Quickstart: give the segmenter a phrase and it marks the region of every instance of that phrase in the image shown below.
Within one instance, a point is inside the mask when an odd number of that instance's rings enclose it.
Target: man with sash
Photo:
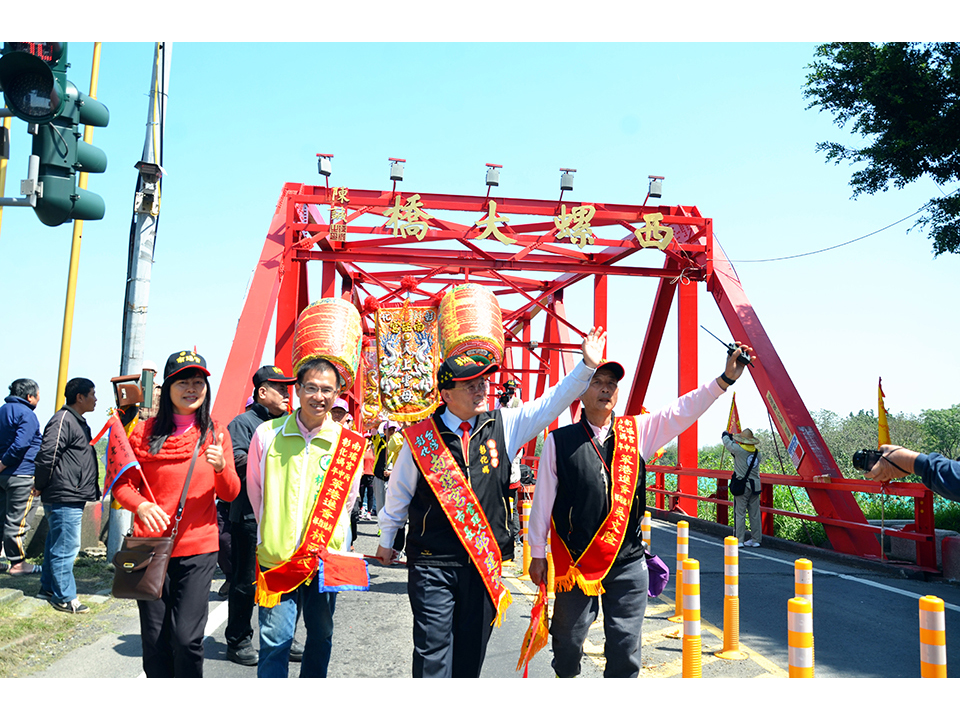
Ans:
[[[584,642],[602,604],[605,640],[605,677],[638,677],[641,664],[641,637],[649,581],[640,526],[645,512],[645,460],[693,424],[743,372],[735,351],[728,357],[724,373],[656,413],[629,417],[615,417],[619,381],[624,378],[624,368],[617,362],[600,363],[581,399],[582,407],[580,421],[549,433],[541,452],[529,528],[531,556],[530,579],[538,586],[547,581],[547,562],[544,555],[549,530],[555,573],[555,599],[551,628],[554,670],[559,677],[574,677],[579,674]],[[752,355],[752,348],[740,344],[742,350]]]
[[[462,355],[447,358],[438,369],[437,385],[443,403],[431,417],[404,429],[405,441],[393,468],[384,506],[379,514],[381,535],[377,558],[387,566],[394,560],[393,540],[396,532],[409,517],[407,536],[408,594],[413,614],[413,677],[479,677],[492,627],[500,624],[503,612],[512,600],[500,577],[502,560],[513,558],[514,545],[508,522],[511,461],[521,447],[549,425],[583,392],[602,356],[605,338],[602,328],[593,328],[582,343],[583,360],[563,381],[523,407],[487,410],[488,394],[485,376],[499,369],[497,365]]]
[[[306,635],[300,677],[326,677],[332,647],[333,617],[338,589],[366,589],[368,580],[363,559],[330,553],[350,548],[350,510],[357,497],[365,445],[363,437],[335,422],[330,411],[343,388],[343,381],[333,364],[322,358],[311,358],[297,368],[295,390],[301,404],[297,412],[261,424],[254,433],[248,454],[247,492],[258,523],[256,598],[259,609],[260,646],[257,677],[288,677],[289,654],[294,637],[299,599]]]

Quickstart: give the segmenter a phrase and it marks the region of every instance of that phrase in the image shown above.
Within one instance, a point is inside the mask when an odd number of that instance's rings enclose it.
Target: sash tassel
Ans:
[[[513,602],[511,594],[504,588],[499,598],[496,616],[492,624],[496,627],[501,627],[505,611]]]
[[[564,576],[555,579],[555,591],[560,592],[568,591],[577,586],[585,595],[592,596],[598,596],[605,592],[600,579],[594,580],[588,580],[577,567],[571,566]]]

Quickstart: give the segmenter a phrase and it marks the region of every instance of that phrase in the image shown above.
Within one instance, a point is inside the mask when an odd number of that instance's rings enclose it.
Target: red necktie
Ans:
[[[460,425],[462,440],[462,446],[464,461],[466,466],[469,466],[469,456],[468,451],[471,426],[469,422],[463,421]]]

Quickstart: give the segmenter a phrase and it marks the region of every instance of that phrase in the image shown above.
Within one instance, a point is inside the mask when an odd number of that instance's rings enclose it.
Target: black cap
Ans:
[[[291,384],[296,382],[296,377],[289,377],[285,376],[281,369],[275,366],[264,366],[257,370],[253,377],[253,385],[255,390],[267,382],[273,382],[281,384]]]
[[[613,375],[618,382],[624,378],[625,371],[622,365],[614,361],[604,361],[595,369],[595,373],[605,370]]]
[[[457,355],[447,358],[439,367],[437,375],[437,383],[438,389],[452,389],[455,382],[470,380],[499,370],[499,364],[491,363],[485,358],[465,355]]]
[[[207,368],[205,359],[194,351],[181,351],[181,352],[170,355],[165,365],[164,372],[164,381],[187,369],[195,368],[201,370],[204,376],[211,375]]]

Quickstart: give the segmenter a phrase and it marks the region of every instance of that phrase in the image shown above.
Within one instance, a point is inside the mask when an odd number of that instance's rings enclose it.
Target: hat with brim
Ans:
[[[461,355],[456,355],[448,358],[442,363],[437,373],[437,389],[451,389],[455,387],[455,383],[474,379],[499,370],[499,365],[479,356]]]
[[[623,379],[625,371],[622,365],[614,361],[604,361],[595,369],[595,374],[604,371],[608,372],[613,375],[617,382]]]
[[[210,373],[207,368],[205,359],[194,351],[181,351],[181,352],[170,355],[165,365],[164,372],[164,381],[165,381],[186,370],[191,369],[195,369],[200,370],[205,377],[209,377]]]
[[[286,376],[281,369],[275,366],[264,366],[257,370],[252,380],[255,389],[266,383],[271,382],[288,385],[296,382],[296,377]]]
[[[754,436],[751,429],[748,428],[739,433],[732,435],[734,441],[742,445],[757,446],[760,442],[759,438]]]

